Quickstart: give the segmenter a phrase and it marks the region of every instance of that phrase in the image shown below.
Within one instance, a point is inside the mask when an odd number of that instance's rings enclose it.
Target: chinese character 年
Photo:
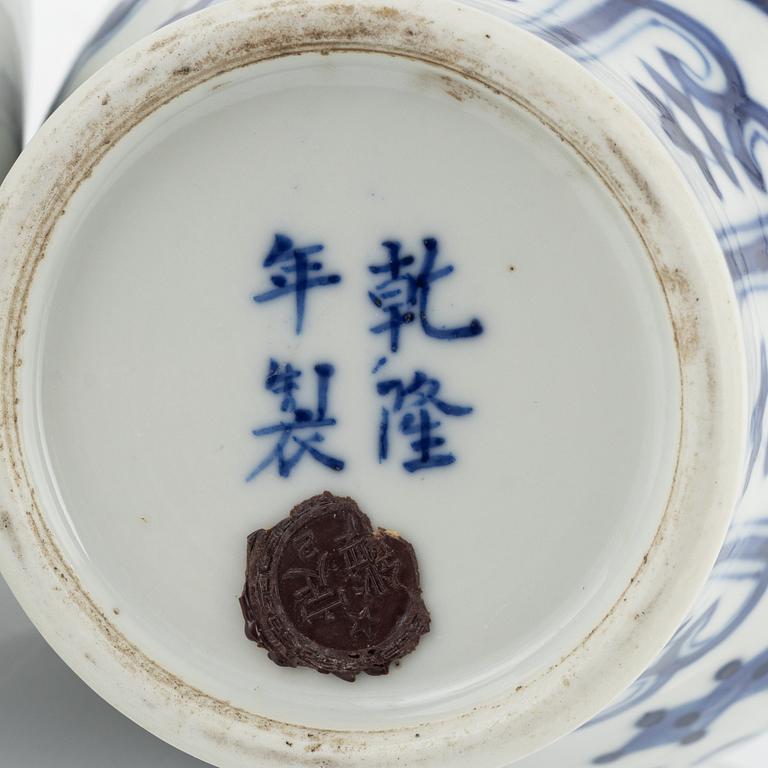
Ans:
[[[265,268],[280,268],[276,274],[271,275],[272,288],[252,297],[256,303],[263,303],[289,295],[294,296],[296,308],[296,320],[295,333],[300,336],[303,329],[306,309],[307,293],[313,288],[335,285],[341,282],[341,275],[322,273],[323,266],[321,261],[311,259],[314,255],[324,250],[324,245],[316,244],[298,248],[290,237],[283,234],[275,234],[272,247],[262,263]]]

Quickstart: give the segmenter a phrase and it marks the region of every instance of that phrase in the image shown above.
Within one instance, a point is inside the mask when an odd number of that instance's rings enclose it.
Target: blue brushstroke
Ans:
[[[756,8],[764,13],[768,14],[768,0],[745,0],[747,2],[756,7]]]
[[[278,439],[273,448],[267,455],[246,477],[246,482],[252,482],[265,470],[274,464],[280,477],[288,478],[304,456],[308,454],[323,466],[334,471],[343,471],[346,462],[321,451],[318,446],[325,441],[324,430],[336,426],[336,419],[328,415],[330,381],[335,372],[334,366],[328,363],[320,363],[314,366],[317,382],[317,406],[313,409],[298,406],[297,394],[303,372],[289,363],[281,364],[273,358],[270,362],[264,388],[271,393],[280,397],[280,411],[290,417],[252,430],[252,435],[257,438],[277,435]]]
[[[674,25],[681,36],[694,46],[697,53],[706,64],[703,79],[690,65],[662,47],[656,48],[665,66],[664,72],[643,61],[658,90],[654,92],[636,81],[637,88],[659,113],[661,127],[674,144],[691,155],[704,173],[710,187],[722,199],[723,194],[711,171],[710,165],[718,166],[734,184],[739,187],[729,156],[739,165],[753,186],[762,192],[766,192],[766,177],[755,156],[758,142],[768,143],[768,110],[749,95],[740,69],[734,57],[716,34],[700,21],[660,0],[606,0],[567,22],[548,26],[541,34],[563,48],[576,48],[586,45],[640,11],[645,11],[655,15],[655,21]],[[723,145],[702,119],[699,112],[702,107],[718,114],[728,145]],[[672,104],[694,123],[703,136],[704,147],[691,137],[671,109]],[[716,63],[725,83],[714,89],[703,81],[712,73],[712,63]],[[636,26],[634,33],[653,22],[644,21]]]
[[[382,409],[379,431],[379,464],[389,458],[389,438],[390,416],[399,415],[400,419],[398,426],[401,434],[407,437],[411,449],[415,455],[402,463],[403,468],[410,473],[450,466],[456,462],[456,456],[445,448],[447,440],[436,433],[443,424],[433,414],[438,413],[451,417],[464,417],[474,412],[472,407],[452,404],[439,397],[442,384],[438,379],[417,370],[408,384],[403,379],[389,379],[378,382],[376,388],[378,394],[383,398],[391,397],[391,403]]]
[[[194,13],[201,11],[221,1],[222,0],[199,0],[194,5],[182,10],[170,17],[157,28],[159,29],[169,25],[187,17]]]
[[[697,743],[707,735],[709,729],[736,703],[745,699],[768,691],[768,649],[745,662],[736,659],[720,668],[714,676],[715,686],[704,696],[673,708],[647,712],[635,723],[639,733],[618,750],[598,756],[592,764],[600,765],[611,764],[633,753],[672,744],[684,746]]]
[[[386,252],[385,262],[369,265],[369,272],[377,278],[377,284],[367,293],[371,302],[387,319],[369,328],[373,334],[388,334],[390,352],[395,353],[399,352],[401,341],[401,329],[418,321],[425,335],[440,341],[453,341],[480,336],[484,330],[480,321],[474,318],[465,325],[449,327],[435,325],[430,318],[430,300],[433,284],[454,273],[453,265],[437,266],[440,247],[437,238],[427,237],[422,240],[424,254],[420,267],[416,270],[416,258],[411,254],[403,254],[403,244],[398,240],[388,240],[381,243]]]
[[[339,274],[322,274],[323,266],[322,261],[310,258],[324,250],[324,245],[318,244],[302,247],[295,247],[293,240],[288,236],[279,233],[274,236],[273,245],[262,263],[265,269],[277,268],[277,272],[270,277],[272,288],[252,296],[254,302],[261,304],[286,296],[291,296],[295,299],[296,310],[295,333],[300,336],[303,330],[308,292],[316,288],[338,285],[343,280]]]
[[[768,518],[749,527],[749,532],[738,537],[726,544],[713,570],[713,578],[722,582],[739,581],[748,587],[740,604],[733,610],[718,632],[710,634],[710,627],[720,607],[720,598],[716,599],[703,610],[686,621],[653,664],[646,670],[621,701],[590,721],[587,727],[603,722],[636,708],[656,694],[683,670],[698,662],[731,637],[765,596],[768,591]],[[734,575],[734,564],[750,565],[751,570]]]

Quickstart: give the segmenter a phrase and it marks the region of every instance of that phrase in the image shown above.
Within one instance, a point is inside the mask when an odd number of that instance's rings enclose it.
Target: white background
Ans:
[[[13,768],[192,768],[204,765],[179,753],[150,736],[118,714],[86,688],[46,646],[15,604],[4,584],[0,582],[0,742],[3,746],[3,765]],[[43,119],[64,75],[86,37],[92,32],[114,0],[18,0],[27,5],[29,28],[25,30],[26,102],[26,120],[29,135]],[[764,768],[768,763],[768,740],[768,735],[723,757],[720,764],[732,768]]]

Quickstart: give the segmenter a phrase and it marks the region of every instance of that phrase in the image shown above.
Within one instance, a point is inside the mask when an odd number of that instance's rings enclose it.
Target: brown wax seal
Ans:
[[[421,595],[418,565],[413,547],[396,533],[381,529],[374,531],[368,518],[351,498],[341,498],[327,492],[299,503],[286,518],[269,530],[258,530],[248,537],[246,583],[240,600],[248,638],[267,650],[272,661],[282,666],[305,666],[352,682],[361,671],[373,675],[387,674],[390,664],[414,650],[423,634],[429,631],[430,617]]]

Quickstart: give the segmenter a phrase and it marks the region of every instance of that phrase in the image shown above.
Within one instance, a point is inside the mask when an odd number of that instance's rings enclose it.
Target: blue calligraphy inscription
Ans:
[[[267,456],[245,479],[250,482],[271,465],[276,464],[278,474],[286,479],[306,453],[325,467],[340,472],[345,467],[345,462],[320,451],[317,446],[325,441],[321,431],[336,425],[336,419],[328,416],[329,385],[335,370],[331,364],[321,363],[314,366],[317,382],[317,407],[313,410],[299,407],[296,397],[302,372],[289,363],[282,365],[272,358],[265,382],[265,388],[271,393],[281,397],[280,410],[286,417],[271,425],[252,430],[254,437],[276,436],[277,440],[274,448]]]
[[[397,353],[400,346],[401,328],[418,320],[424,333],[429,337],[439,340],[454,340],[474,337],[483,333],[483,327],[479,320],[473,319],[465,325],[454,327],[442,327],[431,323],[429,302],[432,285],[437,281],[450,275],[454,270],[452,264],[436,268],[440,245],[436,238],[424,238],[423,243],[425,251],[420,270],[416,271],[415,264],[416,260],[413,255],[402,255],[402,245],[400,241],[389,240],[382,243],[388,255],[385,263],[368,266],[370,273],[381,279],[369,293],[370,300],[387,318],[369,329],[375,334],[388,333],[391,353]]]
[[[377,391],[380,396],[392,398],[390,404],[382,408],[379,432],[379,463],[384,462],[389,458],[390,435],[390,421],[392,416],[399,416],[399,431],[408,438],[413,438],[409,445],[416,455],[402,464],[409,473],[451,465],[456,461],[455,455],[445,449],[446,439],[435,434],[442,424],[435,416],[435,411],[451,417],[465,416],[473,412],[473,407],[450,404],[438,396],[441,388],[441,382],[420,371],[416,371],[411,382],[407,384],[401,379],[391,379],[378,382]]]
[[[297,248],[291,238],[283,234],[275,234],[272,247],[264,260],[263,265],[266,269],[274,268],[278,271],[270,277],[273,288],[252,297],[255,302],[263,303],[291,295],[295,298],[296,310],[296,334],[300,335],[303,329],[308,291],[315,288],[339,284],[343,278],[337,274],[321,274],[323,267],[322,262],[311,257],[324,250],[324,245],[318,244]]]

